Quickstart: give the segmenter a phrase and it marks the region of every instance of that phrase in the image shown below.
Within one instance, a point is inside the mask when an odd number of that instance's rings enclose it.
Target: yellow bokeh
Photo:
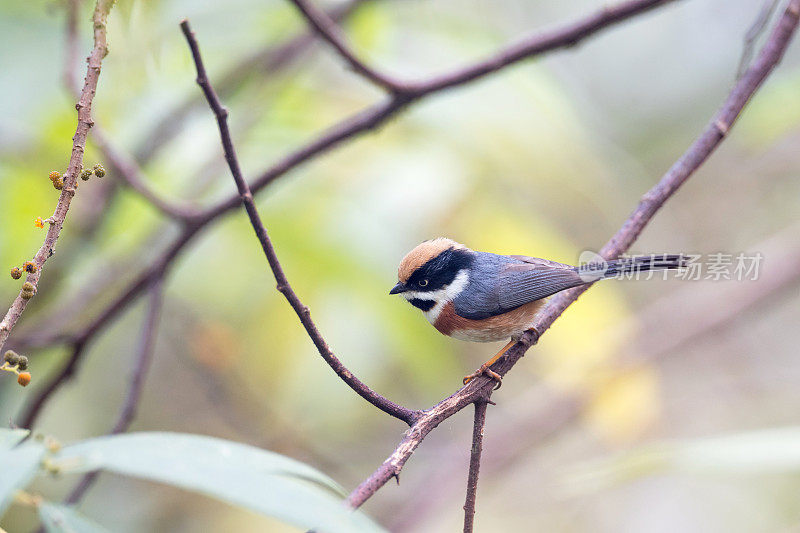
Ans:
[[[641,437],[653,424],[659,416],[660,404],[658,374],[653,368],[641,367],[612,376],[594,390],[584,413],[584,420],[587,426],[602,440],[610,444],[623,444]]]

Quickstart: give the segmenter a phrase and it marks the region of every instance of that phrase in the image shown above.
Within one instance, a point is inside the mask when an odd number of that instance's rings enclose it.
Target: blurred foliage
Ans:
[[[102,529],[70,508],[58,506],[23,491],[36,474],[56,476],[85,473],[101,470],[156,481],[196,492],[276,518],[304,529],[312,528],[332,533],[383,531],[360,512],[354,512],[343,505],[344,490],[331,479],[308,465],[265,450],[224,440],[195,435],[150,432],[107,436],[73,443],[65,447],[51,438],[32,438],[12,448],[4,446],[0,461],[0,471],[12,473],[0,485],[0,513],[12,500],[37,508],[47,532],[82,533]],[[11,444],[23,437],[18,430],[0,429],[0,441]]]
[[[496,346],[465,344],[439,335],[416,310],[387,294],[403,253],[424,239],[444,234],[477,249],[575,262],[582,250],[597,250],[704,125],[733,82],[745,33],[759,11],[751,1],[679,2],[614,28],[580,45],[420,102],[384,127],[292,171],[258,196],[258,204],[289,278],[338,356],[370,386],[403,405],[425,408],[451,392]],[[797,290],[664,356],[664,362],[619,371],[613,361],[630,354],[638,337],[648,337],[637,321],[661,295],[684,288],[678,281],[610,282],[594,288],[566,313],[506,381],[489,413],[477,530],[638,531],[746,531],[794,527],[800,519],[800,504],[773,495],[799,489],[796,477],[709,485],[672,477],[570,497],[556,492],[565,466],[644,442],[795,423],[800,373],[795,340]],[[156,356],[134,428],[201,433],[260,446],[314,465],[349,489],[375,468],[395,446],[403,428],[365,403],[332,375],[279,293],[243,212],[234,213],[207,230],[191,244],[170,273]],[[109,44],[93,113],[120,150],[141,154],[164,116],[187,100],[197,101],[176,136],[159,142],[151,158],[141,161],[148,182],[166,197],[191,199],[207,205],[236,191],[224,165],[212,115],[199,98],[191,60],[176,24],[190,17],[214,83],[243,57],[293,36],[304,26],[287,2],[161,0],[119,3],[110,19]],[[799,55],[796,43],[715,155],[661,212],[635,245],[638,252],[751,252],[798,217]],[[0,17],[0,85],[6,105],[0,128],[0,265],[7,269],[34,255],[44,236],[32,221],[49,215],[57,199],[46,174],[66,164],[75,124],[73,102],[62,86],[64,8],[61,2],[2,2]],[[85,323],[177,234],[177,228],[129,189],[108,192],[115,175],[81,186],[56,251],[15,334],[35,332],[42,323],[73,326]],[[590,12],[598,2],[374,0],[365,2],[343,26],[359,54],[390,72],[415,79],[466,64],[535,29]],[[377,101],[381,94],[348,71],[330,50],[319,44],[284,68],[268,72],[256,69],[225,99],[242,165],[250,178],[338,121]],[[443,424],[408,463],[400,487],[388,486],[366,507],[389,530],[448,531],[459,528],[471,418],[462,415]],[[279,523],[178,491],[104,475],[80,511],[117,531],[284,531]],[[59,393],[41,418],[40,429],[72,441],[106,433],[123,399],[144,312],[138,302],[97,340],[76,379]],[[578,421],[542,440],[523,433],[510,434],[516,449],[532,444],[507,467],[494,467],[491,457],[507,446],[491,438],[528,407],[512,400],[543,388],[588,399]],[[67,354],[61,347],[31,353],[34,382],[27,390],[0,379],[0,416],[8,421]],[[407,502],[450,464],[460,465],[456,489],[436,493],[409,519]],[[10,532],[34,527],[35,516],[13,507],[1,522]],[[71,487],[67,479],[33,487],[55,501]],[[81,54],[90,48],[88,1],[81,10]],[[0,302],[10,302],[19,286],[7,276],[0,281]],[[658,327],[681,328],[680,308]],[[86,162],[103,162],[95,147],[87,147]]]

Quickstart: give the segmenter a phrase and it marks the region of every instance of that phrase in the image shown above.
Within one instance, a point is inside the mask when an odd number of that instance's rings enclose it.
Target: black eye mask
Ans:
[[[468,250],[450,248],[427,262],[412,274],[407,282],[410,291],[429,292],[438,290],[451,283],[460,270],[470,267],[474,259],[473,253]],[[419,305],[413,304],[421,309]]]

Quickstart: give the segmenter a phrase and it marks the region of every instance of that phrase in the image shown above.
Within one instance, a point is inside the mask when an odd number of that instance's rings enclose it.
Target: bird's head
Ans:
[[[450,239],[442,237],[420,243],[404,257],[398,268],[398,283],[390,290],[390,294],[401,294],[413,305],[426,312],[431,310],[437,304],[453,300],[457,295],[461,293],[469,282],[469,269],[475,259],[475,253],[465,246]]]

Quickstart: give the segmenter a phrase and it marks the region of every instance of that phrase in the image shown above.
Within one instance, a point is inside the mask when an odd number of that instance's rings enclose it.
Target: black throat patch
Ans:
[[[410,300],[409,299],[409,303],[425,312],[429,311],[431,309],[435,306],[436,302],[432,300],[424,300],[415,298]]]

